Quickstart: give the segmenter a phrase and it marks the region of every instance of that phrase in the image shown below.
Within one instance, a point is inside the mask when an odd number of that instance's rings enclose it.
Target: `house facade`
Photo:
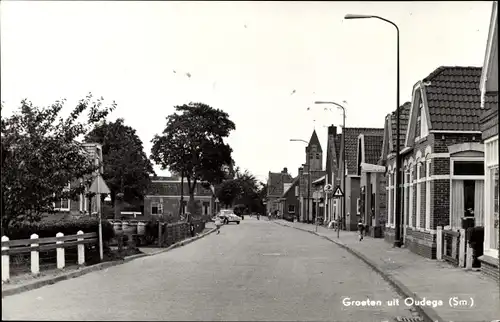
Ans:
[[[360,197],[357,201],[357,213],[365,224],[367,228],[367,232],[370,236],[378,238],[383,236],[383,231],[382,227],[383,223],[380,213],[382,207],[385,207],[384,201],[385,193],[385,167],[378,164],[383,141],[383,135],[374,135],[360,134],[358,137],[357,173],[360,177]]]
[[[428,76],[414,85],[404,149],[401,152],[403,171],[402,182],[404,187],[402,197],[403,222],[403,243],[413,252],[428,258],[436,258],[436,228],[441,225],[445,229],[457,231],[462,227],[462,219],[467,218],[474,220],[476,226],[483,226],[484,214],[484,150],[479,129],[479,117],[481,113],[479,84],[481,75],[481,67],[439,67]],[[395,212],[392,207],[395,194],[394,188],[389,195],[389,223],[394,222]],[[388,165],[389,179],[394,178],[395,162]]]
[[[288,173],[288,169],[286,167],[279,173],[269,172],[268,177],[268,186],[266,200],[266,213],[268,214],[275,211],[280,211],[280,205],[282,196],[285,191],[285,184],[289,184],[293,182],[293,177]]]
[[[97,215],[97,196],[90,197],[86,196],[89,187],[86,187],[86,191],[78,196],[76,200],[63,198],[53,203],[55,213],[46,215],[47,218],[54,219],[69,217],[75,217],[89,215]],[[101,165],[98,171],[101,176],[103,172],[103,164],[102,145],[98,143],[80,143],[83,152],[97,165]],[[79,178],[70,182],[65,189],[69,190],[78,187],[83,184],[83,179]]]
[[[359,208],[360,188],[360,180],[362,178],[358,174],[357,152],[358,148],[358,138],[360,134],[383,136],[383,128],[345,128],[343,130],[341,140],[337,175],[340,180],[340,184],[342,189],[345,179],[345,185],[344,198],[339,199],[337,202],[337,209],[335,210],[342,218],[343,214],[343,204],[342,199],[345,199],[346,208],[343,228],[350,231],[356,231],[358,222],[361,217],[361,213]],[[344,147],[345,149],[345,163],[344,160]]]
[[[166,219],[168,221],[178,221],[180,218],[179,214],[180,206],[184,207],[183,212],[188,213],[187,204],[189,200],[189,191],[187,182],[184,179],[182,193],[183,197],[183,201],[181,206],[181,177],[152,177],[151,183],[144,198],[144,216],[149,217],[157,217]],[[211,189],[206,189],[199,183],[195,187],[194,198],[195,201],[201,209],[202,216],[211,216],[215,211],[215,200]]]
[[[481,262],[481,271],[499,280],[499,234],[499,142],[498,129],[499,123],[498,114],[498,43],[497,4],[496,0],[493,5],[490,23],[490,28],[487,43],[482,73],[480,82],[481,98],[481,107],[483,111],[480,121],[485,160],[484,165],[485,182],[484,187],[484,255],[479,258]]]
[[[395,205],[396,198],[395,183],[396,179],[394,170],[396,162],[397,113],[395,111],[386,116],[384,126],[384,137],[381,152],[381,156],[378,164],[386,167],[385,172],[381,180],[381,184],[385,186],[384,190],[380,190],[380,196],[382,200],[379,212],[381,224],[384,230],[384,237],[386,241],[393,243],[395,238]],[[411,107],[411,102],[407,102],[399,107],[400,121],[400,151],[404,151],[404,146],[408,123],[408,120]],[[403,231],[405,228],[405,224],[409,221],[405,212],[403,220]]]
[[[300,213],[299,220],[302,222],[312,223],[316,212],[315,208],[316,205],[313,196],[313,182],[325,175],[322,165],[323,157],[323,151],[319,139],[315,130],[314,130],[307,147],[305,149],[306,162],[299,170],[299,195]]]
[[[291,221],[298,218],[299,212],[299,175],[290,183],[284,183],[284,192],[280,199],[279,211],[283,219]]]

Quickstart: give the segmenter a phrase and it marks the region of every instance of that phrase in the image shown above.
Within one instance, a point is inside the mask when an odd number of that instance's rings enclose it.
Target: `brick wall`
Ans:
[[[405,243],[407,248],[414,253],[430,259],[436,259],[436,235],[425,232],[418,231],[407,228],[406,232]]]

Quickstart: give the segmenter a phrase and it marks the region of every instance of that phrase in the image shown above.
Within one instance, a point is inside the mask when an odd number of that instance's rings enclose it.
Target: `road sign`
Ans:
[[[216,197],[215,202],[218,203],[219,201],[218,197],[217,199]]]
[[[327,193],[329,193],[333,192],[333,186],[330,184],[326,184],[324,187],[324,191]]]
[[[344,196],[344,194],[341,189],[340,186],[337,186],[335,191],[333,195],[334,197],[339,198]]]

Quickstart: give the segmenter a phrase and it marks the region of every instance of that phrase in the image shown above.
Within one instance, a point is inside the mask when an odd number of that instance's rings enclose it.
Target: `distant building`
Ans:
[[[377,164],[379,160],[383,141],[383,136],[380,134],[371,135],[361,134],[358,137],[358,149],[357,162],[358,166],[357,173],[360,177],[360,197],[357,201],[357,213],[368,228],[367,233],[374,237],[383,237],[383,231],[380,219],[380,211],[383,201],[380,195],[385,188],[384,179],[385,167]]]
[[[346,208],[345,229],[348,230],[353,231],[357,230],[357,223],[360,218],[360,212],[358,215],[358,209],[360,194],[360,176],[358,173],[358,164],[357,160],[358,154],[358,138],[360,134],[382,136],[383,132],[383,128],[345,128],[342,132],[342,136],[341,140],[337,175],[340,179],[341,187],[343,190],[344,172],[345,174],[346,182],[345,186],[346,186],[344,193],[346,202]],[[338,202],[336,211],[342,218],[343,214],[342,207],[342,202]],[[345,136],[345,152],[346,158],[345,163],[343,156],[344,144],[344,140],[343,136]],[[339,201],[343,199],[342,197]]]
[[[337,127],[333,125],[328,127],[327,151],[326,160],[326,171],[325,184],[331,184],[335,190],[338,185],[339,187],[341,183],[341,179],[338,174],[338,166],[340,150],[341,136],[337,134]],[[326,196],[327,200],[326,201],[327,206],[326,217],[326,223],[338,218],[337,217],[338,213],[336,211],[337,207],[337,203],[340,202],[338,198],[334,198],[333,193]]]
[[[280,204],[282,196],[285,190],[285,185],[292,183],[293,179],[291,175],[288,173],[288,169],[286,167],[279,173],[269,172],[268,177],[268,184],[266,200],[266,213],[268,214],[277,210],[280,210]]]
[[[286,220],[292,221],[298,217],[299,203],[299,175],[290,183],[284,184],[284,192],[280,199],[280,203],[279,208],[280,214],[282,214],[282,218]]]
[[[181,178],[177,177],[152,177],[151,183],[144,198],[144,216],[150,216],[164,218],[169,221],[175,221],[179,220],[179,212],[181,205]],[[203,188],[200,183],[197,183],[194,194],[194,198],[201,209],[203,215],[212,215],[215,210],[215,200],[211,190]],[[189,191],[188,184],[184,178],[183,191],[183,203],[182,205],[184,213],[187,213],[187,204],[189,200]]]

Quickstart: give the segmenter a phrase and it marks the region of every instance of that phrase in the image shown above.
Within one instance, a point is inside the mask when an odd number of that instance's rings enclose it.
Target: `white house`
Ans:
[[[498,69],[497,2],[493,3],[489,32],[486,49],[480,84],[481,96],[481,106],[484,110],[481,119],[481,123],[482,139],[484,143],[484,154],[485,160],[484,164],[485,182],[484,197],[485,215],[484,227],[485,231],[484,242],[484,255],[480,257],[482,270],[488,275],[499,278],[498,262],[499,256],[499,166],[498,107]]]

